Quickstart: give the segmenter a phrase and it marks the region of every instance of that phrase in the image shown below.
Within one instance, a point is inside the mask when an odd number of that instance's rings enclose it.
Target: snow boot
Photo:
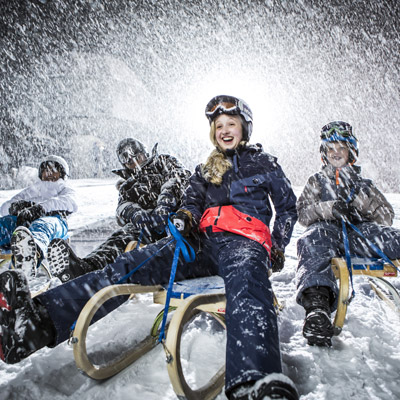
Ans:
[[[58,238],[52,240],[48,248],[48,261],[51,269],[52,275],[60,279],[63,283],[85,274],[93,270],[93,268],[84,260],[78,257],[66,241]]]
[[[317,346],[328,347],[332,346],[331,338],[332,338],[334,331],[330,316],[330,290],[328,287],[317,286],[305,289],[302,296],[302,304],[306,311],[306,316],[303,328],[303,335],[307,340],[309,345],[315,345]]]
[[[266,399],[283,400],[299,400],[299,395],[294,385],[289,378],[285,377],[285,381],[268,376],[255,382],[246,383],[235,388],[231,393],[229,399],[232,400],[262,400]]]
[[[55,328],[45,308],[31,299],[30,293],[26,277],[20,270],[11,270],[5,272],[0,275],[0,325],[1,329],[0,340],[0,357],[5,363],[12,364],[17,363],[34,352],[53,342],[55,337]]]
[[[37,273],[38,263],[38,259],[40,258],[40,254],[39,249],[35,242],[31,232],[27,228],[23,226],[18,226],[15,230],[12,235],[10,244],[12,253],[13,255],[12,259],[12,263],[15,269],[21,269],[25,274],[28,278],[35,277]]]

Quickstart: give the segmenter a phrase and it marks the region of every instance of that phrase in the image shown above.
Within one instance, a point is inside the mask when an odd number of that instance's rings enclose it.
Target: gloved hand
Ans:
[[[283,269],[284,265],[285,259],[284,251],[274,246],[272,246],[271,251],[271,266],[272,272],[279,272]]]
[[[36,204],[32,206],[21,211],[17,216],[17,226],[28,226],[35,220],[45,215],[45,211],[43,207],[39,204]]]
[[[176,214],[171,217],[171,221],[180,233],[184,236],[188,236],[189,232],[191,231],[192,225],[191,219],[187,213],[181,210],[178,210]]]
[[[351,206],[350,203],[346,202],[342,200],[337,200],[333,205],[332,209],[332,213],[335,218],[337,219],[341,219],[343,217],[348,220],[350,220],[352,212],[354,212],[354,207]]]
[[[131,218],[132,223],[138,228],[141,229],[145,230],[148,234],[150,234],[152,230],[152,221],[151,216],[149,212],[141,209],[136,209]]]
[[[22,200],[18,200],[18,201],[11,203],[10,207],[9,208],[9,214],[14,216],[18,216],[18,215],[21,211],[34,205],[35,205],[35,203],[30,201]]]
[[[151,213],[151,215],[152,227],[154,231],[161,234],[164,230],[167,223],[168,213],[161,207],[156,207]]]

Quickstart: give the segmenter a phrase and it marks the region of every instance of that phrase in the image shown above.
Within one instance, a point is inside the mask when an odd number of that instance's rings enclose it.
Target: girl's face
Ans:
[[[235,115],[221,114],[215,120],[216,135],[216,140],[220,148],[224,151],[229,149],[232,150],[238,146],[241,141],[243,136],[242,131],[242,126],[241,119],[239,115]]]
[[[334,142],[327,144],[328,147],[326,155],[329,163],[336,168],[341,168],[348,164],[349,160],[349,149],[344,143],[340,142]]]

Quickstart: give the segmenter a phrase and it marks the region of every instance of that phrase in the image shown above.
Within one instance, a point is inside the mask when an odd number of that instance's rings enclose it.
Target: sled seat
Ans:
[[[398,276],[398,269],[400,266],[400,259],[392,260],[393,263],[397,268],[393,266],[381,259],[373,258],[367,258],[351,257],[352,275],[362,275],[367,277],[372,288],[380,298],[386,302],[393,308],[400,312],[400,296],[396,288],[385,279]],[[351,299],[349,295],[350,291],[350,275],[345,258],[338,258],[331,259],[331,265],[335,278],[339,280],[339,294],[336,314],[334,320],[334,334],[339,336],[343,327],[348,305],[350,304]]]

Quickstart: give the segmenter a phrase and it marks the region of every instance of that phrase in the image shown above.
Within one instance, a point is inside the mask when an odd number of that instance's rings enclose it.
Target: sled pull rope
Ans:
[[[169,282],[167,292],[162,323],[158,340],[159,342],[164,343],[165,339],[165,329],[169,307],[173,284],[174,283],[180,252],[182,252],[185,262],[193,262],[195,259],[195,253],[193,249],[187,241],[183,237],[175,226],[168,217],[168,226],[170,233],[173,237],[176,242],[176,245],[171,270]],[[168,362],[168,353],[166,348],[167,358]]]
[[[392,266],[400,273],[400,269],[392,262],[386,254],[375,245],[372,241],[365,237],[362,233],[356,226],[349,222],[348,221],[349,226],[363,239],[365,240],[365,241],[371,248],[377,254],[386,262]]]
[[[353,282],[353,278],[351,261],[350,248],[348,236],[346,226],[345,218],[342,217],[342,225],[343,239],[345,254],[346,262],[349,274],[352,290],[351,297],[347,300],[347,304],[350,304],[351,301],[355,295],[355,292]]]

